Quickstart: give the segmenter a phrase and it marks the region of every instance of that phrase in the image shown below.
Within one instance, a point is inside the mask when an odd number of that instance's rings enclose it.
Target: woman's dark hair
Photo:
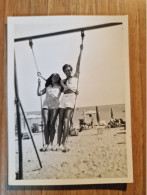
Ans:
[[[52,78],[55,74],[53,74],[46,80],[45,87],[48,87],[50,84],[52,87]],[[61,78],[59,74],[56,73],[57,76],[58,75],[58,79],[59,78],[57,82],[57,85],[58,83],[61,87],[61,93],[63,91],[63,87],[61,85]]]
[[[71,69],[72,72],[73,69],[71,65],[67,64],[65,64],[62,68],[63,72],[65,72],[66,68],[70,67],[69,68]]]

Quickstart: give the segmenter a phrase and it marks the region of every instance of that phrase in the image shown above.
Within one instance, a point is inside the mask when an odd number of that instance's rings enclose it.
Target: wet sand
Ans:
[[[98,130],[94,127],[93,129],[81,131],[78,136],[69,136],[68,138],[67,145],[70,151],[65,153],[61,151],[52,151],[40,152],[39,150],[42,146],[42,134],[40,133],[33,134],[34,138],[43,167],[42,169],[39,168],[39,164],[33,147],[30,139],[26,140],[23,140],[23,161],[24,175],[24,179],[64,179],[97,178],[120,178],[127,177],[127,166],[126,143],[126,132],[123,128],[103,129]],[[16,170],[18,166],[18,152],[16,152]],[[55,138],[54,144],[56,144],[56,136]],[[18,144],[16,140],[16,149]]]

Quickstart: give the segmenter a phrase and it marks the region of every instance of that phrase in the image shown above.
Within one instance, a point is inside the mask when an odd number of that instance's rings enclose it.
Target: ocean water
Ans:
[[[121,119],[125,120],[125,104],[117,104],[113,105],[105,105],[97,106],[98,108],[100,119],[100,121],[106,121],[107,124],[110,120],[111,116],[111,107],[113,111],[113,114],[114,118],[123,118]],[[84,107],[76,108],[74,114],[73,118],[73,122],[75,127],[79,127],[79,119],[83,119],[83,111],[87,112],[88,111],[96,111],[96,106],[90,106],[88,107]],[[86,116],[86,122],[90,122],[91,120],[91,119],[87,114]],[[94,125],[96,122],[96,116],[97,115],[93,114],[94,120]]]
[[[112,107],[113,113],[114,118],[123,118],[121,119],[125,120],[125,104],[116,104],[114,105],[103,105],[99,106],[97,105],[99,113],[100,119],[101,121],[105,121],[107,124],[110,120],[111,116],[111,109]],[[75,109],[73,119],[73,123],[75,128],[79,128],[79,119],[83,119],[84,117],[83,112],[92,111],[96,111],[96,106],[90,106],[86,107],[79,107]],[[41,124],[41,118],[36,118],[38,119],[29,119],[28,122],[31,127],[33,123],[36,123]],[[26,116],[31,115],[39,115],[42,113],[39,111],[31,111],[33,112],[28,112],[27,111]],[[86,122],[89,123],[91,122],[91,117],[88,116],[90,115],[86,115]],[[93,121],[95,125],[97,123],[96,116],[96,114],[94,114],[91,116],[95,119]],[[22,116],[22,127],[26,129],[24,121]],[[58,118],[57,120],[57,126],[58,124]]]

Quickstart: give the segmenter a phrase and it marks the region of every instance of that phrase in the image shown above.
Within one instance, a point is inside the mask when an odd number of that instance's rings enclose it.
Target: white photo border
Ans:
[[[125,44],[124,51],[125,57],[124,61],[125,67],[125,99],[126,121],[126,134],[127,156],[127,160],[128,176],[125,178],[105,178],[83,179],[47,179],[49,180],[44,179],[38,180],[39,179],[31,180],[16,180],[15,177],[15,133],[14,129],[15,125],[15,119],[14,115],[15,111],[14,101],[15,97],[14,88],[14,29],[16,24],[34,24],[41,23],[46,24],[53,19],[55,19],[60,16],[39,16],[32,17],[26,16],[28,17],[8,17],[7,43],[7,115],[8,121],[7,119],[8,127],[8,185],[32,185],[30,186],[37,185],[39,186],[44,185],[72,185],[91,184],[95,184],[118,183],[133,183],[133,175],[132,152],[132,147],[131,124],[131,118],[130,95],[130,82],[129,57],[128,24],[128,16],[61,16],[64,21],[64,17],[98,17],[106,21],[123,22],[124,30],[124,46]]]

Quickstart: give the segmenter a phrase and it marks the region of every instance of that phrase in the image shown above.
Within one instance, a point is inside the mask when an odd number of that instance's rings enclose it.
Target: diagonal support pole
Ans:
[[[18,141],[19,157],[19,172],[18,176],[20,180],[21,179],[23,178],[23,160],[22,160],[23,158],[22,153],[23,155],[22,148],[22,141],[21,124],[20,113],[19,108],[21,109],[22,113],[28,129],[33,145],[36,154],[39,162],[40,168],[42,168],[42,164],[36,147],[32,134],[30,128],[28,124],[27,117],[26,119],[25,113],[22,106],[18,93],[17,76],[16,66],[16,62],[15,53],[14,56],[14,75],[15,87],[16,103],[17,115],[18,131]]]
[[[33,137],[29,126],[28,123],[27,119],[25,115],[25,112],[24,111],[21,103],[19,99],[19,104],[24,118],[29,132],[33,145],[33,146],[35,150],[35,152],[37,156],[39,162],[40,168],[42,168],[42,164],[37,150]]]

